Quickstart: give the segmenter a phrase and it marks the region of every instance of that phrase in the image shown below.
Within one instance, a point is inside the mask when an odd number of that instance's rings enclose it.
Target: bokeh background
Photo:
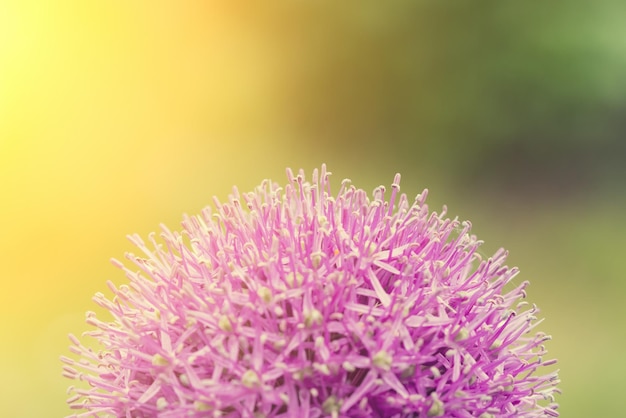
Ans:
[[[562,417],[621,416],[626,410],[626,324],[625,282],[626,182],[626,3],[620,0],[551,2],[532,1],[304,2],[247,3],[115,1],[2,1],[0,9],[0,404],[5,417],[51,417],[69,414],[59,356],[68,353],[67,333],[85,331],[84,312],[96,308],[90,299],[96,291],[106,291],[105,280],[122,283],[126,278],[108,262],[131,248],[124,235],[157,230],[159,223],[178,226],[183,213],[196,213],[216,195],[224,200],[234,184],[247,191],[267,177],[283,182],[285,167],[312,169],[326,162],[337,186],[345,176],[364,189],[391,183],[395,172],[403,173],[402,190],[412,196],[428,186],[431,207],[438,210],[445,202],[451,215],[471,220],[488,253],[502,246],[510,250],[510,263],[521,267],[521,279],[531,280],[529,299],[537,303],[546,319],[541,328],[555,337],[547,347],[560,362],[563,395],[559,399]]]

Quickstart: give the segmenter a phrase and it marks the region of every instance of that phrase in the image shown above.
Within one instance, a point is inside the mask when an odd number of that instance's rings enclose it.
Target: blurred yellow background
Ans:
[[[560,361],[563,394],[560,398],[562,417],[619,416],[625,412],[626,314],[623,253],[626,230],[626,140],[626,31],[624,2],[473,2],[465,4],[443,1],[376,3],[277,2],[269,4],[139,1],[69,2],[0,1],[0,404],[5,417],[52,417],[68,415],[59,355],[67,353],[67,333],[84,331],[84,312],[96,308],[90,299],[96,291],[106,291],[105,280],[124,282],[124,276],[108,262],[131,248],[123,236],[136,232],[145,236],[162,222],[175,228],[184,213],[196,213],[216,195],[224,200],[233,184],[247,191],[267,177],[283,182],[285,166],[308,171],[326,161],[336,184],[346,176],[365,189],[392,182],[394,172],[403,173],[403,192],[413,195],[428,186],[433,210],[446,203],[452,216],[473,220],[475,234],[486,241],[485,252],[504,246],[531,285],[529,299],[538,303],[546,320],[540,328],[555,337],[548,348]]]

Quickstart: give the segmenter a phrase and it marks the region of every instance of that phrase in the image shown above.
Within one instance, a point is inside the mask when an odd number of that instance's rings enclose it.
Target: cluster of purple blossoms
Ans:
[[[506,252],[502,249],[486,260],[477,252],[480,242],[470,232],[470,223],[445,218],[445,213],[430,213],[425,202],[426,190],[411,203],[399,190],[400,175],[396,175],[388,199],[382,186],[374,191],[372,198],[345,179],[337,195],[332,195],[325,166],[309,182],[288,170],[289,183],[283,188],[267,180],[250,193],[241,194],[235,189],[227,204],[217,201],[198,216],[184,218],[182,232],[174,232],[163,226],[159,241],[152,235],[148,246],[137,236],[129,237],[144,255],[126,255],[141,271],[115,264],[124,270],[130,282],[118,287],[108,282],[114,296],[111,300],[99,293],[94,301],[113,315],[109,323],[88,312],[86,321],[96,329],[86,334],[100,344],[101,352],[88,347],[71,335],[71,350],[79,359],[64,358],[64,376],[84,382],[70,389],[70,407],[80,411],[75,417],[263,417],[267,418],[368,417],[430,417],[481,418],[558,416],[554,395],[559,392],[557,372],[540,374],[542,367],[555,363],[544,359],[546,334],[535,332],[537,308],[522,301],[527,283],[511,284],[518,270],[504,265]]]

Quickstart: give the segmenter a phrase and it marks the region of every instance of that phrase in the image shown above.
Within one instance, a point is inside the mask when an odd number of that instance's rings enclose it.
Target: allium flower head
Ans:
[[[140,271],[113,262],[125,271],[130,284],[117,287],[110,283],[113,299],[97,294],[94,301],[112,314],[113,322],[104,322],[89,312],[86,321],[96,329],[87,333],[101,345],[101,351],[93,351],[71,335],[71,350],[79,359],[63,358],[65,376],[87,382],[89,388],[70,388],[70,405],[83,417],[106,416],[133,417],[283,417],[287,418],[346,417],[446,417],[469,418],[558,416],[553,395],[558,392],[556,373],[541,373],[542,367],[555,363],[544,359],[546,335],[535,332],[537,308],[522,301],[527,283],[511,283],[518,270],[504,265],[506,253],[503,249],[486,259],[478,251],[480,243],[470,232],[470,224],[428,210],[425,191],[412,203],[399,190],[400,175],[396,176],[388,194],[382,185],[371,196],[344,180],[336,196],[331,193],[328,174],[324,166],[307,182],[302,171],[296,176],[289,170],[285,188],[266,180],[251,193],[233,192],[226,204],[217,201],[198,216],[185,217],[180,233],[163,226],[159,241],[152,234],[147,245],[138,235],[129,237],[143,255],[126,255]]]

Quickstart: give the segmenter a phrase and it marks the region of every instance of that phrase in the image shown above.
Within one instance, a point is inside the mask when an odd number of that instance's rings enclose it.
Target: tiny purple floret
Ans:
[[[306,182],[304,173],[287,170],[288,182],[284,187],[266,180],[251,193],[232,192],[227,203],[216,202],[197,216],[184,217],[180,233],[163,226],[159,240],[152,234],[147,245],[137,234],[129,237],[143,255],[126,254],[139,270],[129,268],[114,259],[114,264],[124,270],[130,283],[117,287],[109,281],[112,299],[98,293],[93,300],[112,315],[112,321],[103,321],[88,312],[87,323],[96,329],[85,334],[95,339],[100,351],[90,348],[71,334],[73,358],[63,357],[65,377],[83,382],[70,388],[69,405],[78,412],[74,417],[250,417],[259,418],[378,417],[449,418],[556,417],[557,372],[541,372],[556,361],[544,359],[546,335],[535,331],[537,308],[523,301],[527,282],[513,283],[518,270],[504,265],[507,253],[502,249],[487,259],[477,251],[481,242],[469,233],[471,225],[428,210],[425,191],[411,203],[400,191],[398,174],[388,195],[382,186],[374,190],[372,198],[345,179],[336,195],[331,193],[327,169],[323,166]]]

